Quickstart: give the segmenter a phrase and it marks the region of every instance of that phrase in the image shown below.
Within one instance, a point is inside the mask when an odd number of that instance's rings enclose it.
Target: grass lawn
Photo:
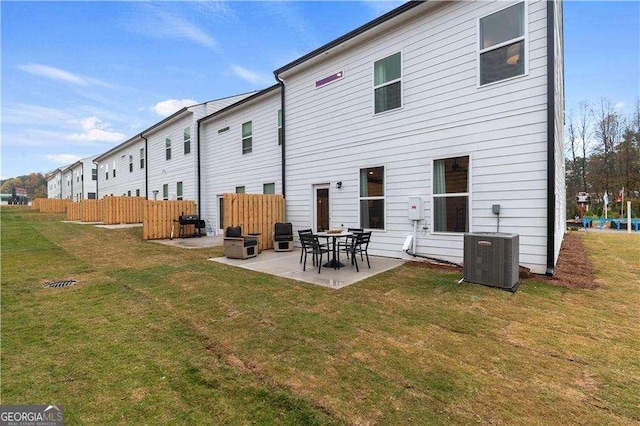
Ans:
[[[637,424],[640,420],[640,235],[592,233],[583,237],[595,268],[599,287],[591,290],[569,289],[535,281],[524,281],[515,294],[471,284],[456,284],[461,274],[407,265],[338,291],[210,262],[207,258],[223,254],[220,249],[188,250],[141,241],[141,228],[112,230],[61,222],[64,216],[39,213],[26,208],[1,209],[1,404],[62,404],[68,424],[431,424],[435,423],[566,424]],[[77,285],[58,289],[42,288],[43,282],[75,278]]]

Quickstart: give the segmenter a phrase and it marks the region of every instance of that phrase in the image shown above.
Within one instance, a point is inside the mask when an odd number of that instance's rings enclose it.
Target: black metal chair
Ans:
[[[347,237],[342,241],[338,241],[337,244],[337,249],[338,251],[342,250],[343,252],[347,252],[347,259],[348,257],[348,252],[346,251],[346,247],[350,245],[351,245],[351,240],[356,238],[354,234],[353,236],[349,236]],[[363,228],[348,228],[347,231],[356,234],[364,232]]]
[[[305,254],[306,250],[305,243],[303,239],[303,235],[312,235],[313,233],[312,229],[305,229],[301,230],[298,230],[298,232],[301,244],[301,250],[300,263],[302,263],[304,254]]]
[[[355,264],[357,272],[359,272],[357,257],[358,252],[361,256],[361,260],[364,261],[364,256],[366,256],[367,264],[370,269],[370,264],[368,254],[368,247],[371,237],[371,231],[368,232],[356,233],[353,238],[349,239],[350,244],[345,248],[347,255],[351,253],[351,261],[352,265]],[[339,257],[340,251],[338,251],[338,263],[339,261]]]
[[[311,234],[302,234],[300,235],[304,253],[303,271],[307,270],[306,269],[307,254],[311,254],[313,258],[314,265],[318,265],[318,273],[320,273],[322,265],[322,258],[325,253],[327,254],[327,261],[329,261],[329,255],[331,251],[328,246],[319,242],[318,236]]]

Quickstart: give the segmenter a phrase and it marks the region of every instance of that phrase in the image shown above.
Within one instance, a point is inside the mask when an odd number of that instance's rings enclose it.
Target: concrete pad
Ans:
[[[363,263],[359,261],[359,273],[346,259],[340,258],[346,266],[337,270],[323,267],[319,275],[317,267],[313,267],[311,257],[307,259],[306,271],[303,271],[303,266],[300,262],[300,248],[290,252],[277,252],[270,250],[264,251],[254,258],[244,259],[231,259],[224,257],[212,258],[208,260],[259,272],[279,276],[335,289],[339,289],[402,265],[405,260],[384,257],[370,256],[371,269],[367,268],[366,259]]]
[[[106,225],[102,224],[100,225],[96,225],[96,227],[108,229],[123,229],[130,228],[141,227],[144,225],[141,223],[136,223],[134,224],[118,224]]]
[[[160,240],[148,240],[151,242],[171,246],[185,248],[189,249],[202,248],[209,248],[221,246],[223,245],[223,235],[217,235],[215,236],[208,236],[185,238],[164,239]]]

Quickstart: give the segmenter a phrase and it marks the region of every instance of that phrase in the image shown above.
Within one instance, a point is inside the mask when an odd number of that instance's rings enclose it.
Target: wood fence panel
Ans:
[[[103,218],[104,208],[103,209],[104,201],[101,199],[96,200],[92,199],[84,199],[80,201],[80,214],[82,222],[103,222]]]
[[[143,239],[147,240],[171,238],[171,230],[174,225],[174,221],[182,214],[189,215],[197,214],[196,204],[194,201],[180,200],[160,201],[146,200],[144,202]],[[175,223],[174,237],[178,236],[178,224]],[[191,226],[185,231],[188,233],[193,233],[195,227]]]
[[[145,199],[141,197],[113,196],[104,196],[105,207],[104,220],[105,224],[118,224],[143,223],[144,219],[144,203]]]
[[[73,202],[67,199],[53,199],[37,198],[32,202],[32,207],[38,210],[43,213],[67,213],[67,206]]]
[[[241,226],[243,234],[260,233],[260,240],[259,250],[273,249],[273,232],[275,223],[284,221],[284,198],[280,195],[244,194],[228,193],[224,195],[224,228],[231,226]]]
[[[81,217],[80,210],[80,203],[78,202],[72,202],[74,203],[70,203],[67,207],[67,220],[70,221],[80,221]]]

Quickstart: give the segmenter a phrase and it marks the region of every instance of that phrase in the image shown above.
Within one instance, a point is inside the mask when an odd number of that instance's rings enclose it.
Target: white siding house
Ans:
[[[47,182],[47,198],[56,199],[62,199],[62,170],[65,168],[59,168],[47,174],[46,178]]]
[[[62,193],[61,195],[62,199],[66,199],[71,200],[72,198],[73,186],[72,188],[73,182],[73,173],[71,169],[72,165],[62,169]]]
[[[462,263],[463,257],[463,236],[465,232],[493,232],[498,231],[520,234],[520,262],[534,272],[552,274],[562,240],[564,225],[564,182],[562,144],[563,91],[562,44],[562,14],[560,2],[410,2],[275,71],[284,88],[284,158],[286,215],[296,228],[364,227],[373,231],[370,253],[401,258],[404,239],[414,233],[414,223],[409,218],[409,197],[421,197],[422,207],[417,229],[416,254]],[[492,212],[492,205],[500,205],[500,217]]]
[[[95,163],[93,168],[97,168],[97,192],[98,198],[111,195],[116,196],[146,196],[145,187],[145,171],[146,173],[145,146],[144,139],[137,135],[95,158]]]
[[[75,203],[83,199],[96,199],[97,177],[97,171],[95,171],[95,165],[93,162],[95,156],[94,156],[81,159],[67,168],[71,173],[71,198]]]
[[[281,146],[279,142],[280,123],[279,112],[281,105],[281,92],[279,84],[266,89],[199,120],[200,135],[201,175],[202,192],[201,197],[201,216],[207,224],[207,232],[222,232],[221,198],[224,193],[242,192],[247,193],[282,193]]]
[[[226,107],[252,94],[248,93],[186,107],[147,129],[139,135],[146,140],[148,169],[147,173],[148,193],[148,199],[181,199],[198,201],[198,148],[197,122],[200,118]]]

